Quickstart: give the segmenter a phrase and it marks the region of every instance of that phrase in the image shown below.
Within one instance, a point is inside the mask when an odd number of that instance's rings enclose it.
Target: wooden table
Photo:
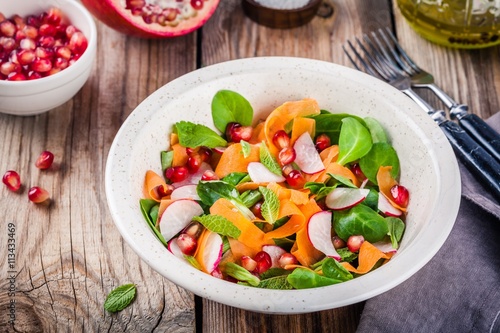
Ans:
[[[439,84],[458,100],[467,102],[473,112],[485,118],[500,110],[500,47],[471,51],[445,49],[423,40],[410,29],[395,6],[384,0],[325,0],[326,4],[334,5],[338,15],[324,18],[317,15],[309,25],[289,30],[273,30],[256,24],[245,16],[239,0],[223,0],[215,14],[200,31],[172,40],[144,40],[128,37],[100,24],[97,61],[89,80],[72,100],[40,116],[20,117],[0,114],[0,174],[12,168],[21,174],[24,187],[19,194],[11,193],[2,184],[0,194],[0,330],[22,332],[194,332],[355,332],[364,303],[309,314],[281,316],[252,313],[201,299],[171,283],[148,267],[124,242],[110,217],[106,202],[104,186],[104,168],[111,143],[122,122],[143,99],[168,82],[197,68],[237,58],[276,55],[297,56],[329,61],[350,66],[341,46],[347,39],[378,28],[388,26],[394,29],[400,41],[415,60],[434,73]],[[138,295],[132,306],[117,314],[108,314],[103,307],[105,297],[110,290],[124,283],[137,283]],[[42,186],[52,194],[51,207],[37,206],[27,200],[27,188],[35,185]],[[39,171],[33,164],[42,150],[51,150],[55,155],[56,167],[49,171]],[[7,242],[10,237],[15,238],[15,268],[9,267]],[[9,325],[11,311],[8,306],[15,301],[15,327]],[[8,233],[8,223],[15,225],[15,233]]]

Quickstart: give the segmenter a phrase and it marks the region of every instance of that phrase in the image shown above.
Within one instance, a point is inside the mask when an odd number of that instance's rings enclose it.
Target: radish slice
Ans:
[[[272,262],[272,266],[270,267],[281,267],[279,263],[279,259],[286,251],[280,247],[276,245],[265,245],[261,248],[264,252],[268,253],[271,258]]]
[[[332,239],[331,233],[332,225],[332,211],[322,211],[312,215],[308,222],[308,236],[311,243],[317,250],[325,254],[326,256],[331,257],[339,261],[341,258],[337,252],[333,244]]]
[[[223,241],[220,235],[214,232],[210,232],[206,240],[204,250],[202,258],[201,256],[202,265],[207,271],[210,274],[217,268],[222,257],[223,247]]]
[[[176,188],[187,185],[198,184],[202,177],[204,172],[208,170],[214,171],[213,170],[209,164],[205,162],[203,162],[197,172],[194,173],[189,175],[188,178],[180,182],[172,183],[172,187]]]
[[[173,202],[167,207],[161,217],[159,225],[160,231],[165,240],[169,241],[173,237],[187,226],[191,222],[193,217],[203,214],[203,208],[195,201],[187,199],[182,199]]]
[[[369,189],[349,188],[337,187],[331,192],[327,195],[325,199],[325,203],[327,207],[333,210],[341,210],[349,208],[354,206],[362,201],[366,198],[370,191]]]
[[[200,198],[197,193],[197,189],[196,191],[197,185],[195,184],[188,184],[190,185],[186,185],[178,187],[173,190],[171,194],[171,200],[189,199],[194,200],[200,200]]]
[[[247,167],[248,174],[253,182],[258,183],[264,183],[273,182],[280,183],[285,181],[285,178],[276,174],[272,172],[263,164],[259,162],[250,162]]]
[[[172,238],[168,243],[168,245],[167,249],[175,256],[179,258],[184,259],[184,255],[179,247],[177,243],[176,238]]]
[[[385,196],[381,193],[379,193],[378,200],[378,208],[384,215],[389,216],[398,217],[402,215],[402,211],[392,205]]]
[[[385,253],[396,253],[398,249],[394,249],[391,242],[386,242],[381,241],[371,244],[381,251]]]
[[[310,135],[307,131],[297,138],[295,142],[293,147],[296,153],[296,157],[295,162],[304,173],[309,174],[313,174],[324,170],[325,168],[320,156]]]

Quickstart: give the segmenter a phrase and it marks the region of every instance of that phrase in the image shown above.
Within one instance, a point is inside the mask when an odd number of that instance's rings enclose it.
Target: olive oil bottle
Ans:
[[[425,38],[435,43],[450,47],[459,48],[481,48],[488,47],[500,44],[500,0],[397,0],[398,7],[412,28]]]

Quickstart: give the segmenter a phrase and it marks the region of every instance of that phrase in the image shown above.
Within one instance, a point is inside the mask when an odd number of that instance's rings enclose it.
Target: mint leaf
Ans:
[[[262,288],[268,289],[283,290],[289,290],[293,289],[293,286],[289,283],[287,279],[287,275],[283,275],[261,280],[257,287]]]
[[[252,286],[258,286],[260,282],[260,279],[244,268],[243,267],[231,262],[227,262],[224,266],[223,269],[226,274],[240,281],[246,282]]]
[[[108,311],[114,313],[122,310],[131,304],[135,297],[136,293],[136,286],[133,284],[125,284],[118,287],[111,291],[108,295],[106,299],[104,304],[104,308]]]
[[[219,147],[228,145],[226,140],[225,140],[213,130],[204,125],[199,124],[195,124],[187,121],[181,121],[175,124],[175,125],[179,139],[179,143],[184,147],[195,148],[201,146],[205,146],[211,148]]]
[[[261,206],[261,213],[265,220],[269,223],[274,224],[278,218],[279,211],[280,207],[279,197],[271,190],[265,187],[260,186],[259,189],[260,193],[264,196],[264,201]]]
[[[253,119],[253,109],[250,103],[240,94],[230,90],[220,90],[213,96],[211,107],[212,113],[212,117],[215,127],[224,134],[228,123],[235,122],[240,124],[243,126],[250,126]]]
[[[251,151],[251,147],[249,143],[243,140],[240,141],[240,142],[242,149],[243,157],[246,158],[250,155]]]
[[[218,215],[205,215],[201,216],[197,216],[192,219],[202,224],[206,228],[211,231],[220,234],[221,236],[225,236],[230,237],[236,239],[240,236],[241,232],[231,221],[222,216]]]
[[[260,146],[260,162],[268,169],[275,174],[281,176],[282,172],[281,168],[279,164],[274,157],[270,152],[265,142],[262,142]]]

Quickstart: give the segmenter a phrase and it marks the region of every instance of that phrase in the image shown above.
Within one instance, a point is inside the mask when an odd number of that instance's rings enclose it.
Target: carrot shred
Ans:
[[[315,120],[311,118],[298,117],[294,119],[292,127],[291,138],[290,142],[292,146],[300,135],[301,136],[303,133],[308,132],[312,138],[314,138],[316,121]]]
[[[251,145],[250,155],[245,158],[243,153],[241,143],[236,143],[227,147],[220,158],[219,162],[215,170],[216,175],[220,178],[222,178],[233,172],[247,172],[247,167],[250,162],[256,162],[260,161],[259,152],[259,145]]]
[[[359,187],[360,183],[358,179],[350,169],[337,163],[338,162],[332,162],[327,166],[325,170],[320,173],[311,175],[305,178],[308,181],[324,182],[329,178],[329,174],[333,174],[342,176],[348,178],[355,186]]]
[[[241,193],[242,193],[248,190],[253,190],[257,189],[261,186],[265,187],[268,186],[269,183],[262,183],[248,182],[244,182],[244,183],[236,185],[236,189]]]
[[[279,152],[278,148],[273,143],[273,137],[276,132],[280,130],[284,130],[287,123],[296,118],[311,115],[315,115],[320,113],[320,109],[316,100],[307,98],[302,100],[296,101],[286,102],[274,110],[266,119],[264,127],[264,135],[269,148],[270,152],[275,155]]]
[[[280,208],[278,216],[278,219],[288,216],[291,218],[284,224],[276,229],[266,233],[265,236],[268,239],[279,238],[283,238],[291,235],[295,233],[299,230],[303,228],[306,221],[303,213],[296,204],[286,199],[282,199],[280,202]]]
[[[178,143],[171,145],[173,152],[173,156],[172,165],[173,167],[178,166],[182,166],[186,164],[188,159],[188,156],[186,152],[186,148],[182,146]]]
[[[146,198],[152,199],[160,203],[161,198],[158,194],[158,187],[162,187],[165,193],[167,190],[167,185],[165,181],[162,177],[152,170],[148,170],[145,175],[144,192]]]
[[[377,181],[379,188],[380,192],[387,198],[391,205],[400,210],[406,213],[406,208],[399,205],[393,201],[390,191],[393,186],[399,183],[392,177],[390,173],[392,169],[392,166],[381,166],[377,173]]]
[[[358,260],[359,264],[357,268],[353,267],[350,263],[345,262],[341,263],[346,269],[357,274],[365,274],[372,270],[376,263],[381,259],[390,259],[393,254],[391,253],[385,253],[381,251],[373,245],[367,241],[364,241],[361,246],[359,251]]]
[[[258,252],[260,252],[255,249],[247,246],[241,242],[237,240],[232,238],[228,238],[228,239],[230,246],[232,257],[225,260],[236,262],[240,260],[242,256],[250,256],[252,259]]]
[[[265,140],[264,133],[264,122],[260,122],[254,127],[251,139],[249,141],[250,144],[256,144],[261,142]]]
[[[175,144],[179,143],[179,140],[178,135],[179,134],[171,132],[173,133],[170,134],[170,145],[173,146]]]
[[[267,188],[273,191],[277,195],[279,199],[288,199],[294,203],[298,205],[302,205],[306,204],[309,200],[309,196],[310,192],[309,190],[300,190],[290,189],[283,186],[277,183],[273,182],[267,185]]]

